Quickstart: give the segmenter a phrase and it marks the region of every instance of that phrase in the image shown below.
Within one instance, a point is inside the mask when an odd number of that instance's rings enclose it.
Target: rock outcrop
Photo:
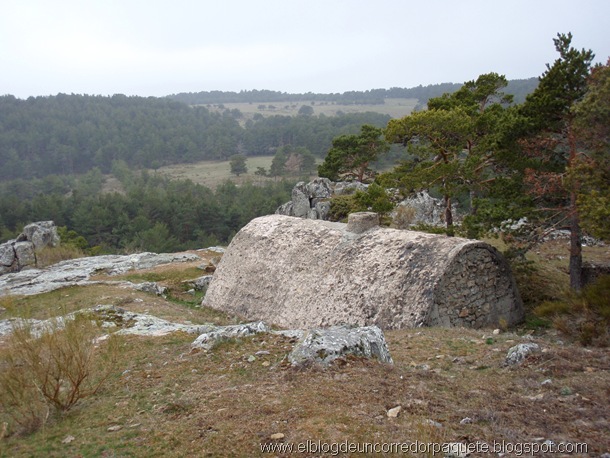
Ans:
[[[352,328],[344,326],[337,326],[324,329],[313,329],[307,332],[304,337],[300,340],[289,355],[288,359],[292,365],[298,365],[312,363],[327,365],[338,358],[350,355],[375,359],[389,364],[393,363],[382,330],[375,326]]]
[[[352,194],[358,191],[366,191],[369,185],[357,181],[351,182],[333,182],[326,178],[317,178],[307,183],[303,182],[297,183],[292,191],[292,200],[278,207],[275,214],[318,220],[328,220],[331,204],[331,197]],[[433,226],[445,226],[445,205],[442,199],[438,199],[431,196],[425,190],[414,194],[399,202],[401,193],[396,189],[386,189],[391,201],[397,203],[395,209],[390,214],[396,227],[403,229],[422,224]],[[452,204],[454,222],[459,222],[459,215],[457,211],[457,204]]]
[[[53,247],[59,245],[60,241],[54,221],[42,221],[29,224],[25,226],[22,233],[15,239],[4,243],[0,245],[0,275],[11,272],[18,272],[24,269],[36,267],[36,252],[48,246]]]
[[[445,218],[445,205],[442,199],[438,199],[431,196],[425,190],[413,194],[400,202],[391,214],[396,227],[403,229],[422,224],[425,225],[442,227],[446,225]],[[458,220],[457,205],[453,203],[452,210],[456,223]]]
[[[308,183],[302,182],[297,183],[293,189],[291,194],[292,200],[284,204],[277,209],[276,214],[305,218],[326,220],[330,207],[330,203],[328,200],[333,193],[332,182],[326,178],[317,178]]]
[[[498,251],[486,243],[454,237],[375,227],[358,234],[347,231],[349,225],[277,215],[271,215],[253,220],[236,235],[224,255],[204,298],[203,305],[239,315],[249,320],[262,320],[287,328],[311,328],[345,324],[357,326],[375,325],[383,329],[436,325],[477,327],[515,324],[523,318],[522,302],[507,263]]]
[[[0,297],[6,295],[29,295],[38,294],[69,286],[79,286],[98,283],[89,279],[94,273],[105,273],[112,276],[124,273],[131,270],[152,268],[158,265],[179,262],[188,262],[202,260],[198,255],[190,253],[158,254],[145,252],[131,255],[111,255],[88,257],[62,261],[52,266],[42,269],[30,269],[0,276]],[[126,282],[122,282],[134,286],[138,286]],[[156,289],[154,293],[160,293]]]

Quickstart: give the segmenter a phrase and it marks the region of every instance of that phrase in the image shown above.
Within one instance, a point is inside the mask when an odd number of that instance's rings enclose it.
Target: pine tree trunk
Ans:
[[[573,182],[570,194],[570,254],[569,263],[570,285],[573,290],[580,290],[582,287],[582,258],[581,231],[577,203],[577,196],[578,182]],[[574,133],[571,120],[567,126],[567,133],[569,149],[569,153],[568,170],[575,166],[577,149]]]
[[[572,214],[570,218],[570,254],[569,263],[570,285],[573,290],[580,290],[582,287],[582,257],[581,234],[579,219],[579,217],[576,206],[576,193],[572,192],[570,197],[571,199],[571,204]]]
[[[444,196],[445,204],[445,219],[447,231],[447,235],[452,236],[454,235],[453,226],[453,218],[451,204],[451,198],[448,194]]]

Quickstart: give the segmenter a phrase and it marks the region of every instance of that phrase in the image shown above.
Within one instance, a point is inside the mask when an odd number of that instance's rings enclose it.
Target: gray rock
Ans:
[[[511,366],[520,364],[531,354],[540,353],[541,351],[540,346],[535,343],[523,343],[512,347],[509,349],[505,360],[505,364]]]
[[[291,352],[288,358],[292,365],[297,365],[310,362],[327,365],[338,358],[349,355],[361,356],[369,358],[374,358],[386,363],[393,363],[382,330],[375,326],[371,326],[354,328],[345,326],[335,326],[327,329],[315,329],[308,331]]]
[[[333,191],[332,186],[332,182],[327,178],[320,178],[318,177],[306,184],[306,189],[309,199],[314,199],[327,198],[331,197]]]
[[[54,247],[60,245],[60,239],[55,225],[53,221],[42,221],[29,224],[24,227],[23,232],[27,240],[31,241],[34,245],[35,250],[39,250],[47,246]]]
[[[200,291],[202,291],[206,289],[209,285],[213,278],[213,275],[205,275],[194,280],[194,282],[193,282],[195,290]]]
[[[330,208],[330,203],[324,201],[332,196],[332,182],[326,178],[316,178],[308,183],[302,182],[297,183],[294,187],[291,194],[292,200],[280,206],[274,213],[277,214],[312,219],[326,219]]]
[[[300,182],[295,185],[292,191],[291,198],[292,196],[292,208],[293,216],[298,217],[306,217],[311,209],[310,203],[310,199],[307,188],[307,184],[304,182]]]
[[[106,327],[113,326],[120,328],[117,334],[126,335],[153,336],[162,336],[176,332],[185,332],[191,334],[199,334],[211,331],[218,327],[209,324],[197,325],[172,322],[150,315],[130,312],[118,307],[110,305],[99,305],[93,308],[80,311],[75,313],[80,313],[91,314],[99,318]]]
[[[135,287],[136,290],[145,292],[153,294],[160,296],[167,294],[167,288],[163,286],[159,285],[155,282],[143,282],[145,283],[136,284]]]
[[[445,458],[467,458],[470,454],[468,450],[468,446],[466,444],[457,442],[452,442],[444,444],[444,449],[446,449]]]
[[[293,202],[289,201],[279,207],[278,208],[275,212],[275,214],[277,214],[289,216],[295,216],[294,213]]]
[[[218,327],[208,332],[202,334],[190,345],[194,349],[200,349],[209,350],[218,342],[226,339],[244,337],[260,333],[270,332],[270,328],[263,322],[253,322],[251,323]]]
[[[36,262],[35,245],[31,242],[27,241],[23,241],[14,243],[13,247],[18,265],[18,270],[22,270],[23,268],[31,266],[35,266]]]
[[[442,199],[436,199],[429,195],[427,191],[420,191],[400,202],[395,210],[391,215],[395,220],[400,207],[412,209],[412,219],[408,222],[401,222],[401,226],[407,227],[422,224],[436,226],[445,226],[445,205]],[[457,207],[454,203],[452,207],[454,219],[457,221]]]
[[[179,262],[188,262],[200,260],[200,256],[190,253],[164,254],[145,253],[124,256],[114,255],[87,257],[63,261],[43,269],[32,269],[19,272],[8,273],[0,277],[0,297],[6,295],[32,295],[51,291],[68,286],[74,286],[101,283],[88,280],[90,276],[96,273],[104,272],[111,276],[121,274],[132,270],[149,269],[158,265]],[[132,283],[120,282],[127,287],[134,287]]]
[[[335,195],[347,195],[355,193],[357,191],[363,191],[363,192],[367,190],[369,185],[362,183],[358,181],[351,182],[339,182],[335,183],[333,191]]]
[[[0,266],[3,266],[9,268],[12,266],[15,260],[15,251],[12,243],[8,242],[0,245]]]

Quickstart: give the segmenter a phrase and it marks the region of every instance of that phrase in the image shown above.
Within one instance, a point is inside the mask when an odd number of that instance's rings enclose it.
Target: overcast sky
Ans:
[[[231,91],[265,89],[289,92],[337,92],[467,81],[491,70],[512,79],[539,76],[557,56],[552,40],[559,33],[573,32],[573,46],[594,50],[597,61],[605,63],[610,55],[610,0],[521,0],[500,2],[493,0],[109,0],[0,0],[0,93],[23,97],[64,93],[148,95],[161,96],[174,93],[218,90]]]

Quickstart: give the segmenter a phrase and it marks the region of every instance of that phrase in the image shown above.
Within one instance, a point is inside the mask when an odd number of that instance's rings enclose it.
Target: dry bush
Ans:
[[[95,323],[83,316],[75,315],[74,319],[56,319],[45,322],[45,326],[34,328],[28,320],[23,319],[14,321],[12,332],[5,347],[0,355],[0,405],[4,414],[24,432],[34,431],[45,423],[52,409],[57,412],[66,412],[82,399],[95,394],[112,371],[118,350],[118,339],[114,336],[99,344],[95,342],[100,333],[99,328]]]
[[[582,345],[610,346],[610,302],[608,298],[610,294],[610,274],[599,278],[593,283],[587,286],[580,292],[567,292],[564,299],[557,301],[545,301],[534,309],[534,313],[538,316],[552,319],[553,326],[565,334],[579,340]]]
[[[36,252],[36,259],[37,267],[41,268],[49,266],[61,261],[66,260],[80,258],[87,256],[87,254],[81,249],[71,245],[62,245],[55,247],[46,247]]]
[[[416,209],[413,207],[402,205],[398,205],[395,210],[395,215],[393,219],[394,226],[398,229],[407,229],[412,225],[415,220],[416,216]]]

